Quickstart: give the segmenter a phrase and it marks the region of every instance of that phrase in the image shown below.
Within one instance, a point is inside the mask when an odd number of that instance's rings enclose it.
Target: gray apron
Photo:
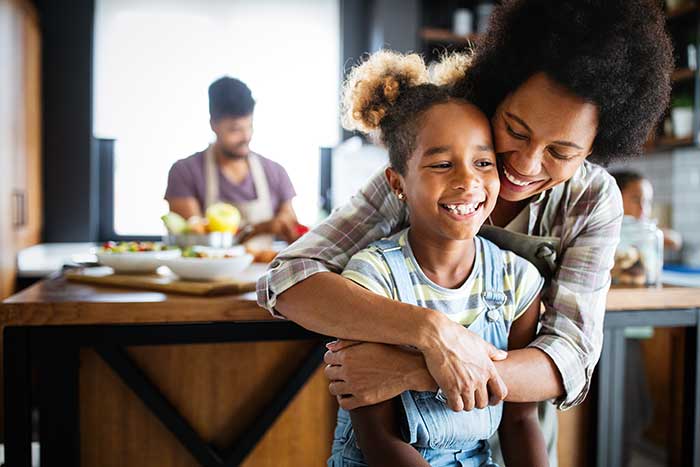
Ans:
[[[258,199],[245,202],[227,202],[234,205],[240,212],[242,220],[241,228],[246,226],[268,221],[274,218],[268,181],[259,158],[255,153],[249,153],[248,160],[250,173]],[[207,148],[204,156],[205,162],[206,208],[220,201],[219,180],[219,171],[212,145]],[[259,235],[245,243],[257,249],[265,249],[270,248],[274,239],[274,235]]]

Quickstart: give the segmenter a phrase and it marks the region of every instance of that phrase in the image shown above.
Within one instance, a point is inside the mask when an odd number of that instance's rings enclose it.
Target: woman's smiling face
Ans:
[[[576,96],[552,80],[544,72],[534,75],[503,100],[492,119],[493,131],[501,181],[500,197],[512,202],[525,200],[552,187],[569,180],[591,152],[598,126],[598,111],[596,106]]]
[[[420,117],[420,129],[417,135],[413,152],[407,162],[404,176],[391,169],[387,169],[387,175],[394,191],[404,193],[409,207],[412,228],[421,234],[438,240],[464,240],[473,238],[492,211],[498,197],[499,181],[489,122],[485,115],[473,105],[459,100],[451,100],[446,103],[434,105]]]

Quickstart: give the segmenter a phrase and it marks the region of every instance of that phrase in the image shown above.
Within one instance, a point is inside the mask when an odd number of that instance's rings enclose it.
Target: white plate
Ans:
[[[171,271],[181,278],[189,280],[220,280],[233,279],[238,274],[246,269],[253,262],[253,256],[249,254],[244,254],[231,258],[196,258],[180,257],[168,259],[163,262]]]
[[[179,257],[182,252],[178,249],[172,250],[155,251],[137,252],[103,252],[99,250],[95,252],[99,263],[112,268],[118,273],[154,273],[159,266],[163,265],[166,260]]]

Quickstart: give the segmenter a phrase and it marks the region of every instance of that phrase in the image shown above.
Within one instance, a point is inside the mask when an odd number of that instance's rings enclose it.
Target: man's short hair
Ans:
[[[208,90],[210,119],[217,120],[226,117],[243,117],[252,114],[254,109],[255,103],[250,90],[245,83],[237,79],[226,76],[216,80],[210,85]]]

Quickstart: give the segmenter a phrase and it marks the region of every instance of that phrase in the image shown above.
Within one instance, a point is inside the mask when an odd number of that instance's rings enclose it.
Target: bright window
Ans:
[[[237,77],[249,85],[257,102],[254,121],[255,131],[250,149],[282,164],[289,174],[297,192],[294,205],[301,222],[314,223],[318,210],[318,166],[320,146],[332,146],[338,143],[339,33],[338,0],[216,0],[192,2],[184,0],[96,0],[94,89],[95,93],[94,132],[97,137],[115,138],[114,226],[118,235],[158,235],[164,232],[159,217],[167,211],[167,204],[163,199],[169,167],[177,160],[204,149],[215,138],[209,127],[207,88],[212,81],[224,75]]]

